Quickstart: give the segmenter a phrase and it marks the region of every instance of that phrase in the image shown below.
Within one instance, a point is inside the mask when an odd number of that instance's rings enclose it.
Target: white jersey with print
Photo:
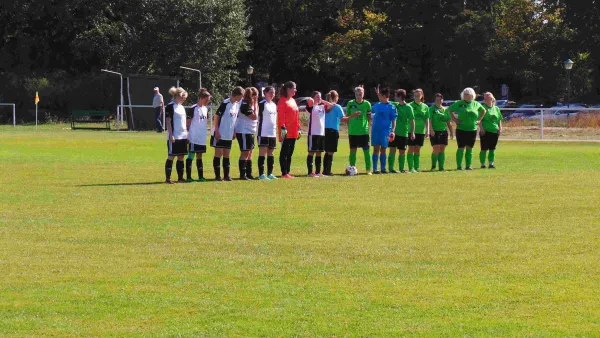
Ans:
[[[259,104],[258,127],[258,137],[277,137],[277,105],[273,101],[269,102],[262,100]]]
[[[165,119],[170,118],[171,122],[172,136],[177,140],[186,139],[188,138],[187,123],[187,118],[186,111],[183,105],[179,105],[174,102],[170,102],[165,109]],[[167,133],[167,139],[169,136]]]
[[[214,128],[218,128],[219,133],[222,140],[233,140],[234,137],[235,125],[238,115],[240,106],[240,102],[231,103],[229,98],[222,102],[215,114],[220,117],[218,126],[213,126],[213,136],[214,134]]]
[[[311,107],[306,107],[310,114],[309,131],[309,135],[318,135],[325,136],[325,115],[326,113],[324,104],[318,104]]]
[[[206,145],[207,132],[207,128],[208,110],[206,106],[201,107],[197,105],[193,106],[194,111],[192,119],[189,130],[189,134],[188,139],[191,143],[199,145]]]
[[[253,108],[249,103],[245,101],[241,101],[239,112],[235,127],[235,132],[243,134],[255,134],[257,127],[257,120],[252,120],[249,116],[255,113]]]

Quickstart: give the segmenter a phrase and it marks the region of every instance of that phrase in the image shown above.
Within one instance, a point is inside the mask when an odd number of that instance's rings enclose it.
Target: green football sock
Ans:
[[[491,150],[489,151],[488,160],[490,164],[493,164],[495,160],[495,150]]]
[[[355,166],[356,165],[356,161],[357,155],[356,157],[356,152],[350,152],[349,159],[350,164],[351,166]]]
[[[414,167],[414,154],[410,153],[407,156],[408,167],[409,171],[412,171]]]
[[[188,159],[193,161],[195,159],[195,155],[197,155],[193,152],[188,152],[187,156],[187,160]]]
[[[481,151],[479,155],[479,157],[481,165],[485,165],[486,157],[486,155],[487,151]],[[491,154],[491,151],[490,152]]]
[[[433,154],[433,152],[431,156],[432,162],[432,168],[434,169],[436,168],[439,157],[439,155],[437,154]]]
[[[440,170],[444,170],[445,168],[445,152],[441,152],[438,156],[439,168]]]
[[[399,158],[399,169],[400,171],[404,171],[406,159],[406,155],[400,155]]]
[[[414,166],[415,170],[419,171],[420,169],[420,154],[414,154]]]
[[[463,149],[458,149],[456,153],[456,158],[457,168],[462,168],[462,161],[464,154],[465,150]]]
[[[471,167],[473,151],[472,149],[468,149],[466,150],[465,159],[466,167]]]
[[[390,172],[394,170],[394,169],[396,154],[389,154],[388,161],[388,169]]]
[[[370,171],[371,169],[372,162],[370,148],[368,149],[363,149],[364,154],[365,158],[366,171]]]

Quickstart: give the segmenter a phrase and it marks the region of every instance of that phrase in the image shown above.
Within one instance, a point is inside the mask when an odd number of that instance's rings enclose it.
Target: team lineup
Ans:
[[[464,88],[460,100],[445,108],[442,94],[435,94],[435,103],[430,107],[424,103],[425,96],[422,89],[414,89],[412,102],[407,102],[408,95],[405,89],[399,89],[393,92],[388,88],[375,88],[379,102],[372,104],[365,99],[364,87],[355,87],[355,99],[350,101],[345,112],[338,103],[339,94],[333,89],[324,98],[318,90],[313,93],[306,106],[309,116],[307,137],[308,149],[306,164],[308,177],[333,176],[332,169],[334,155],[338,150],[341,122],[347,122],[350,149],[349,165],[344,174],[356,176],[357,149],[363,149],[366,174],[416,173],[421,171],[421,149],[428,137],[433,148],[431,170],[445,171],[446,155],[445,149],[449,139],[456,137],[458,148],[456,155],[457,170],[472,170],[473,148],[479,133],[481,149],[479,156],[481,168],[495,168],[495,151],[502,128],[502,116],[492,93],[485,93],[483,104],[476,101],[476,92],[471,88]],[[274,180],[275,150],[280,142],[279,164],[282,178],[293,178],[291,166],[295,145],[302,135],[298,107],[294,98],[297,90],[295,82],[289,81],[282,85],[277,103],[275,87],[264,87],[264,97],[260,101],[258,88],[235,87],[228,98],[220,104],[214,116],[209,143],[214,148],[213,167],[216,181],[232,181],[230,155],[233,141],[237,140],[241,152],[238,163],[240,180],[254,180],[252,157],[256,144],[259,148],[258,165],[258,180]],[[165,107],[168,156],[165,165],[166,184],[176,183],[171,178],[174,159],[179,183],[192,182],[192,168],[195,160],[199,181],[204,182],[203,154],[207,152],[208,112],[211,95],[205,88],[201,89],[192,116],[188,116],[183,105],[189,95],[184,89],[172,87],[169,92],[174,99]],[[452,123],[456,124],[456,136],[453,131]],[[398,158],[398,170],[394,169]]]

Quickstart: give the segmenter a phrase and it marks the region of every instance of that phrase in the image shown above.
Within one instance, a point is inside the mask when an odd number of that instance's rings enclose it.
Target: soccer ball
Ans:
[[[349,166],[346,168],[346,172],[345,172],[347,176],[353,176],[358,175],[358,172],[356,167],[354,166]]]

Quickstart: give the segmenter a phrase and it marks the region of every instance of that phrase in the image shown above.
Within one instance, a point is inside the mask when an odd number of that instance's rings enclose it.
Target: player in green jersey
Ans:
[[[396,122],[395,137],[393,141],[389,143],[389,149],[388,166],[391,173],[398,173],[394,168],[396,153],[396,149],[399,149],[399,171],[403,173],[411,172],[404,170],[406,159],[406,151],[409,140],[415,140],[415,134],[414,132],[415,128],[414,113],[412,108],[406,101],[407,92],[403,89],[399,89],[395,91],[395,101],[391,103],[396,106],[398,118]]]
[[[463,170],[462,165],[463,154],[465,159],[466,170],[474,170],[471,166],[472,160],[472,149],[476,140],[478,126],[486,113],[486,109],[479,103],[475,99],[475,91],[471,88],[465,88],[461,94],[461,99],[450,106],[448,110],[451,115],[452,119],[456,124],[456,136],[458,147],[456,155],[457,170]]]
[[[495,152],[499,137],[502,132],[502,121],[503,117],[500,110],[496,105],[496,100],[492,93],[486,92],[484,95],[484,101],[483,106],[487,112],[483,118],[479,127],[481,152],[479,156],[482,169],[486,168],[485,164],[486,160],[486,154],[489,150],[489,154],[487,155],[489,164],[488,168],[495,169]]]
[[[443,95],[438,92],[435,96],[435,103],[429,110],[430,121],[431,121],[429,130],[430,140],[433,150],[431,157],[432,161],[431,171],[435,171],[437,163],[439,163],[439,171],[444,171],[445,157],[445,149],[448,144],[449,132],[452,139],[454,137],[451,122],[451,116],[445,107],[443,107]]]
[[[370,102],[364,100],[364,90],[363,86],[355,87],[355,100],[351,100],[347,105],[346,116],[349,118],[348,123],[348,129],[350,148],[349,162],[351,166],[356,166],[356,156],[357,148],[362,148],[365,156],[366,172],[369,176],[371,173],[371,157],[369,141],[369,122],[371,119],[371,110],[372,110]]]
[[[411,172],[420,172],[420,152],[421,148],[424,144],[424,139],[429,136],[429,107],[424,102],[424,93],[422,89],[418,88],[413,91],[413,95],[414,101],[408,104],[413,108],[415,124],[414,134],[415,132],[415,138],[409,141],[408,154],[408,165]]]

